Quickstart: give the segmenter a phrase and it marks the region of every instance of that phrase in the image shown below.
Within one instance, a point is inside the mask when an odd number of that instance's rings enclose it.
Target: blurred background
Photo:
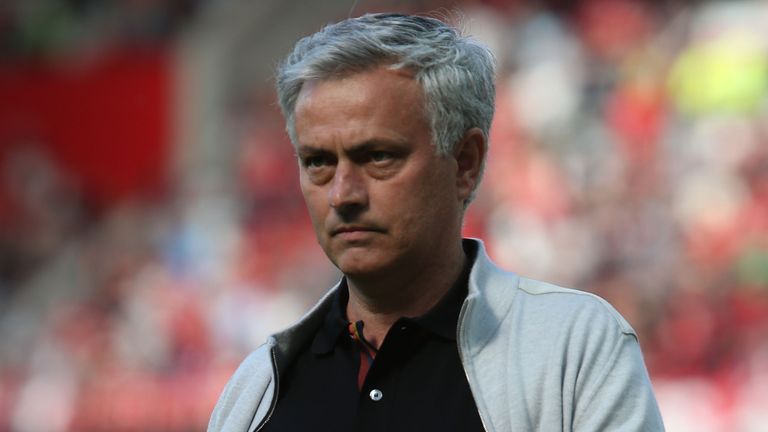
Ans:
[[[272,75],[276,63],[297,39],[335,20],[372,11],[429,12],[457,23],[493,48],[499,63],[497,107],[486,178],[466,220],[466,234],[483,238],[499,265],[520,274],[598,293],[613,304],[636,328],[669,431],[767,431],[768,408],[768,1],[635,1],[621,0],[549,1],[402,1],[392,0],[303,2],[282,0],[26,0],[0,2],[0,431],[202,431],[222,387],[239,362],[270,333],[292,322],[339,277],[315,242],[298,188],[296,164],[275,100]]]

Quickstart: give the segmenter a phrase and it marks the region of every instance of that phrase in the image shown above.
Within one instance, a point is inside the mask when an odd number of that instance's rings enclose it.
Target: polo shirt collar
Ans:
[[[436,305],[423,315],[411,318],[402,318],[398,321],[411,322],[433,334],[448,340],[455,340],[458,318],[463,302],[467,295],[469,274],[476,257],[476,249],[464,247],[467,259],[459,277],[450,289]],[[346,278],[342,278],[338,288],[334,294],[331,307],[313,341],[311,350],[314,354],[321,355],[329,354],[338,343],[349,343],[348,328],[349,322],[346,316],[346,308],[349,297],[348,287]]]

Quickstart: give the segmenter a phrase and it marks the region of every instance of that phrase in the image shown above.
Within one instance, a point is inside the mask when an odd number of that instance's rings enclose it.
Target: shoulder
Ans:
[[[469,352],[476,352],[489,345],[502,349],[521,347],[528,353],[540,352],[546,355],[554,355],[555,350],[566,351],[572,354],[599,353],[608,345],[614,346],[619,343],[637,343],[636,333],[622,316],[607,302],[596,295],[523,277],[499,268],[489,258],[481,241],[469,239],[464,244],[476,253],[470,277],[464,315],[460,322],[459,334]]]
[[[607,330],[613,330],[618,333],[636,337],[635,331],[631,326],[612,305],[597,295],[587,292],[563,287],[527,278],[520,277],[518,284],[518,301],[528,307],[544,313],[558,322],[582,326],[591,329],[598,327],[603,327]]]
[[[231,378],[230,383],[235,384],[246,381],[262,380],[265,377],[271,377],[272,373],[272,367],[271,354],[272,342],[268,341],[260,346],[248,355],[239,366]]]
[[[226,385],[212,413],[208,429],[209,431],[230,430],[247,430],[257,409],[264,405],[264,401],[271,397],[274,385],[274,378],[271,354],[274,342],[271,340],[261,346],[251,353],[239,366]]]
[[[629,324],[608,302],[591,293],[562,287],[528,278],[504,270],[495,265],[487,255],[482,242],[472,239],[470,244],[476,247],[477,252],[469,284],[468,307],[471,320],[469,324],[477,329],[473,336],[485,342],[486,336],[505,329],[509,332],[538,336],[552,336],[565,333],[569,336],[587,335],[620,338],[624,336],[636,338],[635,332]]]

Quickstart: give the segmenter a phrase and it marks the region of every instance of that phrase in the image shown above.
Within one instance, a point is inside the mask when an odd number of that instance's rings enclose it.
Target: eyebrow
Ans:
[[[329,153],[329,151],[319,148],[311,146],[303,145],[296,148],[296,155],[300,157],[303,156],[308,156],[320,154],[325,153]]]
[[[354,155],[358,155],[381,147],[385,147],[389,148],[394,147],[402,147],[406,144],[406,140],[398,140],[378,139],[374,138],[351,146],[343,150],[344,154]],[[331,151],[309,145],[300,145],[297,149],[297,155],[301,156],[314,155],[326,153],[332,153]]]

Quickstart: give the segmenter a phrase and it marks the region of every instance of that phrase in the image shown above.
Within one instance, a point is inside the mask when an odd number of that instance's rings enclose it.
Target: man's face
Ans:
[[[295,111],[296,146],[300,162],[300,183],[319,243],[333,263],[346,275],[361,277],[392,275],[391,271],[407,273],[438,265],[442,250],[459,243],[462,203],[467,196],[457,188],[457,161],[453,156],[439,156],[431,142],[431,132],[425,111],[421,88],[409,73],[382,67],[337,79],[308,82],[302,88]]]

